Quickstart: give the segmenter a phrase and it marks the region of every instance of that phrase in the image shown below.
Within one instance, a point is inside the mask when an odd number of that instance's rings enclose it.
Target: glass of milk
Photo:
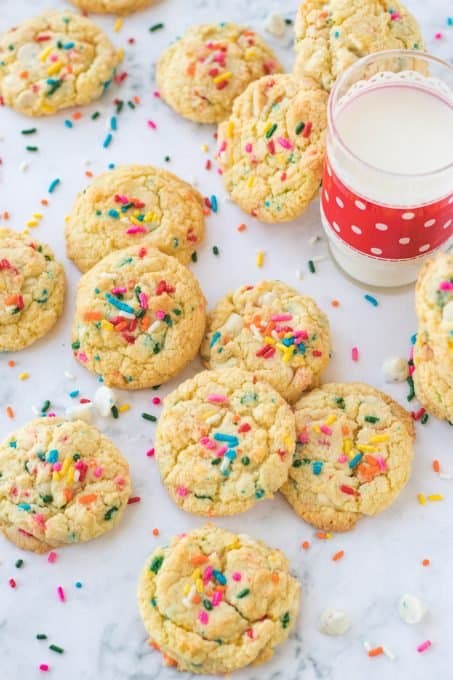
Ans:
[[[369,285],[392,287],[414,282],[423,260],[437,250],[448,248],[453,242],[453,66],[434,57],[417,51],[391,50],[370,55],[356,62],[336,82],[329,99],[327,149],[321,193],[321,216],[332,253],[339,266],[352,277]]]

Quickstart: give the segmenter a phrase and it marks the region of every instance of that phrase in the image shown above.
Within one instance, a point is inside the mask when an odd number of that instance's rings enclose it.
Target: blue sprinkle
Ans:
[[[217,199],[215,195],[212,195],[210,198],[211,208],[214,213],[217,213],[218,211],[218,204]]]
[[[69,42],[64,45],[64,49],[67,50],[72,49],[75,45],[75,43],[73,42]]]
[[[105,138],[103,142],[103,147],[106,148],[109,146],[113,138],[112,134],[110,133],[108,133]]]
[[[334,38],[338,38],[340,34],[341,33],[337,30],[335,30],[333,34],[334,36]]]
[[[114,116],[112,116],[110,120],[110,124],[112,131],[116,131],[117,129],[117,118]]]
[[[83,584],[79,581],[78,581],[75,583],[75,587],[79,589],[83,587],[82,586]]]
[[[67,119],[64,121],[64,125],[68,128],[73,128],[73,124],[71,120]]]
[[[234,449],[230,449],[225,453],[225,456],[228,460],[232,461],[236,459],[237,457],[236,451],[232,450]]]
[[[379,304],[378,300],[376,298],[369,294],[365,294],[364,297],[365,301],[366,300],[375,307],[377,307]]]
[[[12,448],[16,448],[17,446],[17,442],[15,441],[11,441],[10,443],[9,441],[9,446]]]
[[[216,441],[224,442],[228,444],[228,446],[233,447],[237,447],[239,443],[239,439],[235,436],[221,433],[215,433],[213,437]]]
[[[29,512],[31,509],[31,505],[27,503],[19,503],[17,507],[22,510]]]
[[[212,574],[216,581],[221,585],[225,585],[227,584],[227,580],[223,573],[217,570],[213,570]]]
[[[221,333],[218,331],[213,334],[213,335],[210,342],[210,348],[211,348],[217,343],[221,336]]]
[[[353,457],[349,462],[349,468],[352,469],[356,467],[360,462],[363,457],[363,453],[359,453]]]
[[[415,345],[417,338],[417,333],[416,333],[412,335],[410,340],[412,345]]]
[[[263,489],[257,489],[255,493],[255,497],[258,499],[262,498],[263,497],[265,493]]]
[[[290,337],[292,338],[283,338],[282,340],[282,344],[284,344],[286,346],[290,346],[294,344],[294,337]]]
[[[110,210],[109,208],[108,215],[111,217],[117,219],[115,218],[119,218],[120,214],[116,209],[112,208]]]
[[[320,475],[322,471],[323,466],[323,462],[319,461],[316,461],[312,463],[312,466],[313,474],[318,475]]]
[[[59,453],[58,450],[52,450],[48,452],[47,457],[47,462],[51,463],[53,464],[57,462],[59,457]]]
[[[448,26],[453,26],[453,17],[447,17],[447,22],[446,22]]]
[[[79,394],[79,390],[74,390],[69,393],[70,398],[76,398]]]
[[[60,183],[61,180],[59,178],[55,178],[50,184],[48,189],[48,193],[53,193],[56,188]]]
[[[108,294],[107,292],[105,296],[109,303],[119,309],[125,312],[132,314],[134,314],[134,309],[127,304],[123,302],[122,302],[109,293]]]
[[[110,163],[108,166],[108,169],[113,169],[115,168],[115,164],[114,163]]]

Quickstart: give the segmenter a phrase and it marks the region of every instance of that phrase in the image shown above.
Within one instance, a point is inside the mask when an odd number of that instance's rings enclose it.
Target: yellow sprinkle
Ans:
[[[213,77],[213,82],[216,84],[220,83],[224,81],[229,80],[231,79],[233,75],[232,72],[226,72],[224,73],[219,75],[214,78]]]
[[[337,416],[335,414],[331,414],[327,419],[326,421],[326,425],[328,425],[328,426],[332,424],[337,420]]]
[[[316,424],[312,426],[313,431],[317,433],[321,433],[320,426]]]
[[[276,344],[276,339],[271,336],[265,336],[265,338],[264,339],[267,344],[274,345]]]
[[[113,29],[115,32],[119,32],[123,25],[123,19],[119,17],[118,17],[115,22],[113,28]]]
[[[201,148],[201,149],[205,154],[209,149],[209,148],[207,144],[203,144]]]
[[[58,74],[62,67],[63,67],[63,63],[59,61],[58,61],[56,62],[55,62],[47,68],[47,75],[51,76],[54,75]]]
[[[67,472],[70,466],[72,461],[71,456],[70,458],[69,456],[65,458],[60,471],[59,471],[61,476],[64,476]]]
[[[36,220],[30,220],[26,222],[26,226],[29,227],[34,227],[38,226],[38,221]]]
[[[293,440],[288,436],[287,435],[284,439],[284,441],[285,447],[289,449],[293,444]]]
[[[429,501],[440,501],[444,498],[442,494],[432,494],[427,496],[428,500]]]
[[[265,256],[263,251],[258,251],[256,255],[256,264],[258,268],[261,268],[263,266],[264,262],[264,258]]]
[[[53,50],[53,46],[48,46],[47,48],[43,50],[39,56],[40,61],[43,62],[45,61],[52,51]]]
[[[75,469],[74,466],[71,466],[66,477],[66,484],[67,486],[71,486],[73,484],[74,478]]]
[[[196,582],[196,588],[198,593],[202,593],[203,591],[203,582],[201,578],[198,578]]]
[[[157,215],[153,212],[149,212],[145,214],[144,219],[143,221],[147,223],[152,222],[157,222],[158,220]]]
[[[389,434],[382,434],[380,435],[375,435],[369,439],[368,443],[371,444],[384,442],[388,440],[389,438]]]
[[[60,473],[56,471],[53,471],[52,476],[53,481],[60,481],[61,479]]]
[[[124,58],[124,50],[125,49],[121,48],[117,51],[117,55],[118,63],[122,63],[122,62]]]
[[[375,448],[376,447],[365,444],[356,444],[356,446],[357,450],[364,453],[365,452],[375,452]]]
[[[29,377],[29,373],[27,372],[23,372],[18,375],[19,379],[23,381],[23,380],[27,380]]]
[[[217,411],[213,410],[212,410],[203,414],[202,419],[205,421],[211,417],[217,414]]]
[[[234,123],[231,121],[229,121],[227,125],[226,132],[226,137],[231,138],[233,137],[234,133]]]
[[[426,499],[424,495],[424,494],[419,493],[421,494],[416,495],[419,502],[421,505],[425,505],[426,503]]]
[[[227,546],[227,550],[239,549],[241,546],[240,540],[238,539],[237,538],[234,542]]]
[[[43,113],[45,113],[51,115],[55,113],[56,111],[57,110],[53,107],[45,104],[41,104],[40,112]]]
[[[254,176],[250,176],[247,182],[247,186],[248,188],[252,188],[254,184],[255,180]]]
[[[192,574],[192,578],[195,582],[196,581],[201,577],[201,570],[198,566],[193,572]]]
[[[41,213],[33,213],[33,217],[37,219],[41,219],[43,218],[43,214]]]
[[[25,229],[22,231],[22,235],[23,234],[27,236],[31,233],[30,232],[29,229]]]
[[[347,455],[348,455],[351,453],[353,446],[353,441],[350,439],[344,439],[343,442],[343,453]]]
[[[137,218],[137,217],[133,215],[129,217],[129,219],[133,224],[138,226],[142,226],[142,221],[138,219]]]
[[[110,322],[104,319],[102,319],[100,323],[102,329],[106,330],[113,331],[114,327]]]
[[[129,403],[125,403],[118,407],[118,411],[122,413],[130,410],[130,405]]]
[[[184,586],[183,591],[184,595],[188,595],[188,592],[189,594],[191,587],[191,585],[188,581]]]

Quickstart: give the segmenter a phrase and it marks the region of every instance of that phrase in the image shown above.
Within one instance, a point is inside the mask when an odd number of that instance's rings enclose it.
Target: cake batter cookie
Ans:
[[[344,531],[350,529],[364,516],[373,516],[385,509],[394,501],[409,479],[413,454],[414,427],[410,414],[388,396],[367,385],[357,383],[333,384],[324,385],[301,398],[295,406],[297,446],[288,481],[281,490],[298,515],[317,528],[327,531]]]
[[[278,74],[264,77],[250,84],[244,93],[235,100],[230,118],[219,126],[218,139],[218,160],[223,173],[225,186],[232,199],[242,210],[264,222],[277,223],[291,220],[302,214],[317,192],[321,183],[327,121],[327,94],[311,79]]]
[[[66,240],[68,257],[74,261],[81,271],[86,271],[111,252],[135,244],[145,242],[169,255],[173,255],[185,265],[189,262],[192,254],[202,241],[204,234],[203,200],[200,194],[190,185],[169,172],[145,165],[125,165],[100,175],[85,189],[78,196],[66,222]]]
[[[295,447],[295,426],[293,413],[281,396],[269,385],[256,379],[255,375],[236,369],[225,369],[220,371],[205,371],[184,382],[164,400],[165,406],[157,428],[155,454],[163,482],[175,502],[185,510],[196,514],[212,516],[231,515],[247,510],[260,500],[272,497],[287,479]]]
[[[146,8],[154,3],[154,0],[71,0],[71,2],[85,12],[102,13],[108,13],[120,15],[126,15]]]
[[[0,351],[17,351],[28,346],[46,334],[54,325],[61,314],[63,307],[65,288],[64,268],[56,261],[53,253],[48,246],[32,239],[28,236],[0,227]]]
[[[414,350],[415,371],[413,375],[417,397],[426,409],[436,417],[453,423],[453,252],[448,253],[440,253],[425,263],[419,275],[416,287],[416,308],[420,325]]]
[[[42,553],[57,547],[93,539],[110,530],[119,522],[130,495],[131,487],[128,464],[110,440],[93,427],[82,421],[69,422],[59,418],[40,418],[30,422],[6,438],[0,446],[0,530],[18,547],[38,553]]]
[[[21,113],[30,116],[54,115],[58,110],[73,106],[84,105],[100,97],[113,78],[117,61],[116,52],[108,37],[92,22],[86,18],[69,12],[50,11],[25,21],[4,34],[0,40],[0,93],[5,103]]]
[[[206,316],[204,296],[196,279],[191,272],[174,258],[166,255],[155,249],[143,246],[132,246],[108,255],[82,277],[78,286],[72,337],[72,346],[75,358],[90,371],[101,376],[107,386],[133,390],[159,385],[173,377],[197,354],[204,333]]]
[[[299,7],[295,25],[295,44],[297,56],[294,71],[297,77],[312,77],[329,91],[340,74],[360,58],[375,52],[392,49],[424,49],[424,43],[417,21],[398,0],[305,0]]]
[[[234,534],[209,524],[188,534],[182,534],[173,538],[168,546],[156,549],[147,561],[140,578],[138,596],[140,612],[152,646],[162,652],[165,662],[187,672],[218,675],[229,673],[250,664],[258,664],[270,659],[276,646],[286,640],[297,618],[300,595],[300,583],[290,574],[288,561],[281,551],[272,549],[262,542],[255,540],[244,534]]]
[[[261,37],[250,29],[231,23],[221,23],[192,26],[183,36],[164,51],[156,66],[156,78],[161,96],[167,104],[184,117],[199,123],[215,123],[224,120],[231,112],[234,99],[243,92],[249,83],[265,75],[283,70],[274,53]]]
[[[253,372],[259,378],[267,381],[289,402],[295,402],[304,391],[312,388],[319,383],[320,374],[328,363],[331,350],[329,324],[327,318],[312,298],[302,295],[295,289],[279,281],[263,281],[254,286],[245,285],[225,296],[208,316],[207,331],[201,349],[202,358],[208,368],[240,367]]]

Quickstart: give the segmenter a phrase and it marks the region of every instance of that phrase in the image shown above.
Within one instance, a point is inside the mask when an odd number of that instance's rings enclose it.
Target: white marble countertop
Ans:
[[[126,19],[119,33],[113,32],[114,17],[96,19],[126,51],[124,68],[129,74],[124,84],[87,109],[71,130],[63,125],[67,112],[50,119],[31,121],[5,109],[0,109],[0,213],[10,211],[9,225],[20,231],[33,212],[45,212],[35,236],[51,245],[65,265],[69,286],[64,316],[50,335],[25,352],[0,357],[0,436],[33,417],[32,406],[50,398],[53,410],[62,415],[71,401],[67,393],[75,389],[90,399],[98,386],[94,377],[72,361],[69,332],[78,272],[64,255],[63,219],[77,191],[86,184],[86,160],[95,174],[112,163],[139,162],[164,166],[187,179],[196,179],[203,194],[219,196],[219,213],[208,219],[208,237],[193,268],[211,305],[230,288],[262,278],[280,278],[316,298],[331,320],[335,353],[325,379],[368,381],[406,404],[407,385],[385,386],[381,369],[384,358],[393,355],[406,356],[415,324],[412,287],[396,292],[378,292],[378,309],[363,301],[364,290],[342,275],[329,258],[317,265],[317,274],[309,274],[307,260],[326,253],[325,242],[310,246],[309,238],[322,232],[316,202],[297,223],[275,226],[256,224],[227,201],[217,171],[205,171],[205,160],[214,156],[214,128],[197,126],[179,118],[153,96],[153,65],[162,48],[192,23],[226,20],[247,22],[260,31],[270,9],[294,18],[298,0],[164,0],[148,10]],[[396,503],[378,518],[362,520],[353,532],[320,541],[312,528],[297,518],[282,498],[266,503],[243,515],[219,521],[220,526],[247,532],[285,550],[303,585],[301,615],[289,641],[278,649],[272,662],[236,673],[237,680],[382,680],[416,680],[453,678],[453,590],[450,586],[453,567],[452,527],[453,481],[439,479],[432,470],[432,459],[438,458],[444,471],[453,473],[453,436],[449,425],[431,420],[424,426],[419,426],[413,477]],[[125,453],[131,465],[135,493],[143,500],[129,507],[119,528],[99,540],[58,550],[55,564],[48,564],[47,557],[23,553],[0,537],[0,680],[31,680],[46,676],[38,670],[39,663],[50,663],[49,678],[72,680],[172,680],[183,676],[163,666],[160,655],[149,648],[136,605],[136,582],[144,560],[155,546],[168,540],[172,534],[199,526],[203,520],[177,510],[161,485],[154,460],[145,456],[153,441],[154,425],[141,419],[142,410],[150,410],[152,391],[119,395],[132,408],[119,419],[97,422]],[[453,15],[452,0],[406,0],[421,22],[431,51],[450,60],[453,56],[453,28],[447,28],[447,17]],[[0,31],[49,6],[48,0],[0,0]],[[316,626],[324,607],[341,607],[352,617],[351,631],[337,639],[322,636]],[[411,628],[399,619],[396,604],[404,592],[414,593],[426,603],[429,613],[423,622]],[[138,94],[142,103],[133,111],[127,105],[118,117],[118,129],[109,148],[102,147],[115,97],[127,100]],[[268,37],[289,69],[292,63],[291,27],[283,39]],[[367,657],[363,642],[390,647],[397,659]],[[40,152],[29,153],[20,130],[35,125],[39,129],[32,142]],[[417,492],[445,494],[443,502],[418,505]],[[257,269],[254,256],[259,248],[266,252],[264,268]],[[47,194],[48,184],[58,176],[62,183],[51,197]],[[415,648],[427,638],[433,646],[422,655]],[[353,345],[360,347],[360,362],[352,363],[350,353]],[[66,649],[62,656],[47,650],[51,642]],[[68,600],[61,604],[55,591],[61,584]],[[178,380],[201,369],[197,360]],[[331,556],[342,548],[346,555],[340,562],[333,562]],[[7,404],[15,408],[14,422],[4,415]],[[166,27],[151,34],[147,28],[161,21]],[[97,109],[103,113],[94,123],[88,115]],[[245,221],[248,231],[238,234],[236,225]],[[36,633],[48,634],[48,642],[36,641]],[[48,196],[50,205],[43,210],[39,199]],[[27,381],[17,379],[22,370],[31,373]],[[149,130],[146,120],[154,119],[158,130]],[[163,395],[176,385],[176,380],[158,392]],[[312,544],[306,552],[299,547],[305,539]],[[11,576],[17,580],[16,590],[7,585]],[[332,298],[342,301],[339,309],[331,307]],[[220,256],[213,256],[212,245],[219,245]],[[25,560],[21,570],[14,566],[18,558]],[[17,361],[14,368],[7,367],[10,357]],[[421,566],[424,558],[431,559],[430,567]],[[153,537],[152,528],[157,527],[161,536]],[[304,274],[302,281],[295,274],[299,268]],[[53,6],[68,6],[55,0]],[[69,381],[66,370],[76,377]]]

